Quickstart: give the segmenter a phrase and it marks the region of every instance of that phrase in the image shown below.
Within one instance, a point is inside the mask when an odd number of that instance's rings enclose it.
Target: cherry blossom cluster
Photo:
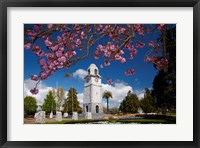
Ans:
[[[114,43],[112,42],[108,42],[106,46],[100,45],[98,45],[94,55],[95,59],[97,59],[101,56],[106,57],[104,58],[110,59],[104,61],[104,65],[107,66],[111,65],[110,64],[110,63],[109,60],[113,60],[120,61],[121,63],[125,63],[126,61],[127,60],[123,57],[122,56],[124,53],[124,51],[118,48],[120,47],[118,45],[114,45]]]
[[[113,82],[113,80],[111,79],[107,79],[107,83],[110,84],[114,83]]]
[[[155,64],[157,69],[160,70],[166,69],[168,66],[168,59],[166,58],[162,58],[160,59],[155,62]]]
[[[137,33],[142,37],[146,36],[144,35],[145,31],[144,25],[142,24],[129,24],[127,25],[129,29],[130,27],[133,33]]]
[[[135,71],[134,69],[128,69],[130,70],[125,71],[125,75],[127,76],[134,75]]]
[[[152,41],[151,40],[148,44],[149,47],[155,49],[155,53],[154,55],[150,57],[151,56],[146,55],[145,61],[148,63],[152,63],[155,64],[156,67],[159,71],[164,69],[168,67],[168,60],[167,56],[162,56],[162,59],[161,56],[157,55],[159,54],[159,49],[161,49],[161,48],[160,44],[156,44]],[[164,26],[166,26],[162,24],[158,26],[160,28],[158,29],[163,29]],[[161,52],[163,52],[162,50]]]
[[[145,60],[146,62],[150,62],[154,64],[155,64],[156,67],[159,71],[167,68],[168,66],[168,58],[167,57],[159,58],[154,55],[154,56],[151,57],[151,58],[147,56]]]

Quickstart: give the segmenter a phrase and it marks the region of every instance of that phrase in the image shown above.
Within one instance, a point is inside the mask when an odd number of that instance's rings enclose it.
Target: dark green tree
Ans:
[[[168,64],[166,68],[162,70],[160,70],[154,79],[153,84],[152,96],[156,98],[156,105],[159,110],[160,108],[162,112],[164,112],[168,109],[169,110],[176,110],[176,27],[172,28],[173,29],[168,29],[167,26],[166,26],[160,38],[158,39],[161,40],[163,42],[164,56],[168,57]]]
[[[144,99],[143,97],[140,101],[140,106],[142,109],[144,113],[148,113],[156,111],[155,110],[155,101],[151,94],[150,90],[147,88],[145,88],[145,90]]]
[[[107,102],[107,113],[109,113],[109,98],[112,98],[112,92],[108,91],[105,91],[103,94],[103,98],[106,98]]]
[[[24,110],[25,114],[29,115],[33,115],[36,111],[37,107],[37,103],[35,98],[31,96],[26,96],[24,99]]]
[[[82,112],[82,108],[80,107],[77,95],[77,91],[73,88],[70,88],[68,92],[67,98],[65,103],[64,107],[66,107],[66,111],[70,114],[73,112],[77,112],[80,113]]]
[[[44,98],[44,102],[42,106],[42,110],[46,111],[46,113],[50,113],[52,111],[56,111],[56,104],[55,97],[53,95],[52,91],[49,91],[48,94],[47,93],[45,100]]]
[[[132,93],[129,92],[125,98],[121,103],[119,109],[122,113],[137,113],[139,106],[140,108],[140,103],[136,94]]]

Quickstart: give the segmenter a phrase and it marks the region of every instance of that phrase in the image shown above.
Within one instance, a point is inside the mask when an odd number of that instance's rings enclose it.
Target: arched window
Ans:
[[[96,105],[96,113],[99,113],[99,107],[100,106]]]
[[[97,71],[98,72],[96,68],[95,70],[95,75],[97,75]]]
[[[86,112],[88,112],[88,106],[86,106]]]
[[[88,69],[88,75],[90,75],[90,69]]]

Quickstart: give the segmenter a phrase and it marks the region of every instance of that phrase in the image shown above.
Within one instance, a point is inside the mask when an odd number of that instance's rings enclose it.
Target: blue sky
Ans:
[[[132,88],[133,92],[137,93],[137,91],[141,91],[142,94],[145,88],[152,88],[152,83],[154,78],[157,73],[157,71],[151,63],[147,63],[144,61],[146,52],[150,49],[147,45],[143,48],[135,48],[139,51],[135,58],[131,60],[127,58],[127,62],[124,64],[118,61],[111,61],[111,66],[104,66],[103,70],[100,66],[104,61],[103,57],[97,60],[92,57],[92,53],[95,51],[96,47],[95,45],[91,50],[91,54],[85,59],[80,61],[73,66],[68,69],[62,69],[58,70],[51,76],[46,80],[42,80],[42,85],[45,85],[46,87],[55,88],[57,83],[59,87],[64,87],[67,92],[70,87],[74,87],[79,94],[83,93],[84,85],[84,80],[78,77],[79,76],[74,76],[70,78],[66,78],[65,75],[67,73],[71,74],[75,73],[75,72],[80,69],[86,70],[92,62],[99,68],[99,72],[102,77],[102,83],[106,85],[108,89],[107,78],[113,79],[113,84],[109,87],[116,87],[116,84],[123,84],[123,86],[129,86]],[[38,57],[34,53],[29,50],[25,49],[24,52],[24,79],[25,81],[29,79],[31,75],[38,75],[40,71],[40,66],[38,63]],[[129,76],[125,76],[124,72],[133,67],[136,71],[134,75]],[[155,40],[160,34],[156,34],[154,35],[148,36],[151,40]],[[102,40],[104,41],[98,42],[101,44],[105,44],[107,40]],[[125,52],[125,57],[128,57],[128,53]],[[25,25],[25,27],[29,27],[33,25]],[[39,42],[35,42],[39,45],[41,45]],[[43,49],[46,47],[42,45]],[[29,94],[28,92],[24,94]]]

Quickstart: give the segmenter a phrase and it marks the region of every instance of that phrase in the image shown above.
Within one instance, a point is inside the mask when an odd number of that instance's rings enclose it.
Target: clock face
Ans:
[[[98,78],[95,78],[95,81],[98,82]]]
[[[90,80],[90,79],[89,76],[86,80],[87,84]]]

